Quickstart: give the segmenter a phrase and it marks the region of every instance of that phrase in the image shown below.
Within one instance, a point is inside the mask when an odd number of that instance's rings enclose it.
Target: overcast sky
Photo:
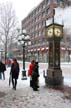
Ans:
[[[23,17],[26,17],[30,11],[40,3],[41,3],[42,0],[0,0],[0,3],[7,2],[8,1],[13,3],[14,9],[16,12],[16,14],[20,21],[23,19],[25,18]]]

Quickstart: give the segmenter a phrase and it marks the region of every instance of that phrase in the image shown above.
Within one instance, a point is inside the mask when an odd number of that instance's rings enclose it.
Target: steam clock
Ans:
[[[51,25],[50,23],[47,27],[46,25],[45,31],[45,35],[49,43],[49,59],[48,63],[47,76],[45,78],[46,85],[61,85],[63,83],[63,79],[62,72],[60,65],[60,42],[63,36],[63,25],[56,23],[54,23],[54,19]]]

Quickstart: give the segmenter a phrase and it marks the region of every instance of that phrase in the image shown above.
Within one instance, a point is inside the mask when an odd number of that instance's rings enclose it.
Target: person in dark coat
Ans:
[[[3,77],[3,80],[5,80],[5,75],[6,67],[4,63],[3,64],[3,69],[2,73]]]
[[[19,76],[19,65],[16,59],[13,59],[13,64],[12,62],[10,73],[12,76],[12,81],[13,89],[16,90],[17,82],[17,80]]]
[[[38,86],[39,74],[39,69],[38,62],[35,62],[35,64],[32,74],[32,87],[34,91],[38,91],[39,85]]]
[[[5,75],[4,71],[6,70],[6,67],[4,63],[3,64],[1,60],[0,62],[0,79],[2,79],[2,74],[3,76],[4,81],[5,79]]]

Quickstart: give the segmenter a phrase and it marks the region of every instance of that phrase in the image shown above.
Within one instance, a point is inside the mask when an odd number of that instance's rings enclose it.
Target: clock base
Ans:
[[[45,76],[45,81],[46,85],[53,85],[51,86],[63,85],[63,83],[62,70],[60,69],[48,69],[47,72],[47,76]]]

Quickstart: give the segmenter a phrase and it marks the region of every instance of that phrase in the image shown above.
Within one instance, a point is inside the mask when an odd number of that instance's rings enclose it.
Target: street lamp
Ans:
[[[23,48],[23,65],[22,76],[22,80],[26,80],[27,79],[26,75],[25,64],[25,47],[27,42],[27,46],[30,41],[30,38],[28,34],[26,33],[21,32],[23,33],[19,34],[19,39],[18,40],[21,44]]]

